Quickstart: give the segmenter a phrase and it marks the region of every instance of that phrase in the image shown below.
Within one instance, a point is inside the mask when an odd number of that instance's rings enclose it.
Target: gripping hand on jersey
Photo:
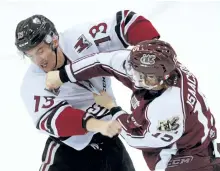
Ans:
[[[92,118],[91,118],[87,120],[86,124],[86,128],[88,131],[95,132],[100,132],[102,135],[107,136],[111,138],[116,135],[119,134],[120,134],[121,130],[121,126],[118,122],[114,120],[115,121],[105,121],[99,120]]]
[[[56,70],[58,71],[51,71],[47,73],[46,78],[46,89],[49,89],[50,90],[59,88],[63,83],[60,78],[60,74],[58,73],[61,71]]]
[[[93,94],[95,102],[99,105],[104,107],[108,109],[110,109],[117,106],[115,103],[114,99],[110,96],[104,91],[103,91],[99,93],[101,94],[100,95],[94,94]]]

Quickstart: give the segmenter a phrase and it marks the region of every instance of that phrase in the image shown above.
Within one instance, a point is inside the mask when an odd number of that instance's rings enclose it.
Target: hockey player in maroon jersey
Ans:
[[[159,38],[159,34],[150,21],[132,11],[126,10],[118,11],[111,19],[103,19],[97,22],[76,25],[62,33],[58,33],[53,23],[49,19],[42,15],[34,15],[27,18],[18,23],[15,34],[15,44],[18,50],[25,56],[31,59],[32,62],[24,77],[21,87],[21,96],[28,111],[37,129],[49,136],[42,158],[42,163],[40,171],[91,171],[91,169],[97,171],[133,171],[135,170],[131,159],[119,138],[115,136],[120,130],[120,126],[117,121],[112,121],[109,110],[96,104],[93,98],[93,93],[105,90],[114,98],[111,87],[111,81],[109,77],[99,77],[85,81],[80,81],[75,84],[67,83],[62,88],[51,91],[45,89],[45,85],[46,73],[49,71],[62,69],[65,65],[86,55],[111,50],[125,49],[130,45],[134,45],[145,39],[150,39]],[[96,117],[101,120],[92,119],[87,124],[87,130],[82,127],[82,121],[85,111],[89,117]],[[71,22],[74,22],[74,18]]]
[[[113,116],[112,120],[117,120],[123,128],[121,134],[128,144],[133,147],[142,150],[146,163],[151,170],[182,171],[218,171],[220,168],[220,155],[218,150],[219,144],[215,143],[217,134],[215,124],[215,120],[207,103],[205,97],[200,90],[197,78],[184,66],[177,61],[176,54],[174,50],[169,43],[158,40],[142,41],[130,51],[126,50],[122,50],[106,53],[100,53],[78,61],[65,67],[65,69],[48,73],[46,83],[47,87],[51,89],[56,88],[68,81],[75,82],[89,79],[93,77],[102,76],[113,76],[134,92],[130,100],[132,113],[131,115],[121,109],[107,93],[103,92],[99,95],[94,96],[97,103],[106,108],[110,109],[110,112]]]

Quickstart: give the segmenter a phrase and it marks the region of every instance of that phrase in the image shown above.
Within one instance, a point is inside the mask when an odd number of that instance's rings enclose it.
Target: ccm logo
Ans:
[[[173,167],[177,166],[181,164],[185,164],[189,163],[193,160],[193,156],[186,156],[182,157],[178,157],[173,159],[168,163],[168,167]]]

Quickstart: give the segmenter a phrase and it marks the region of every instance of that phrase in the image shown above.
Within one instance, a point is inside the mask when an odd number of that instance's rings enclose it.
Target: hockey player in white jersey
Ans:
[[[106,53],[102,53],[88,57],[86,60],[78,60],[78,62],[66,66],[65,69],[48,73],[46,83],[47,87],[51,89],[59,87],[63,82],[70,81],[72,82],[85,80],[99,76],[113,76],[133,91],[130,103],[131,103],[132,115],[128,114],[115,104],[111,96],[104,92],[100,95],[95,95],[96,103],[109,109],[113,116],[112,120],[117,120],[123,128],[121,134],[130,146],[134,147],[143,151],[144,158],[150,170],[183,171],[219,171],[220,167],[220,145],[216,143],[216,138],[217,134],[215,124],[215,120],[206,101],[205,97],[201,92],[196,77],[185,67],[177,61],[176,54],[171,45],[163,41],[158,40],[142,41],[130,51],[126,50],[122,50]]]
[[[25,56],[31,59],[33,63],[29,68],[25,74],[21,88],[21,96],[28,111],[31,116],[36,127],[40,131],[49,135],[42,158],[42,163],[40,171],[70,171],[74,170],[89,171],[93,170],[98,171],[133,171],[135,170],[128,154],[122,143],[116,135],[120,132],[120,125],[115,121],[111,121],[112,116],[109,114],[109,110],[96,104],[93,98],[93,93],[97,93],[102,90],[106,91],[113,97],[111,86],[110,78],[106,77],[95,78],[85,81],[79,81],[74,84],[68,83],[58,89],[51,91],[45,89],[46,72],[61,69],[67,64],[76,61],[80,57],[94,53],[126,48],[130,45],[134,45],[145,39],[151,39],[158,38],[159,34],[149,20],[131,11],[125,10],[118,12],[112,19],[79,26],[75,26],[59,34],[51,21],[44,16],[40,15],[34,15],[18,23],[15,35],[16,40],[15,44],[19,51]],[[104,122],[96,119],[107,120]],[[93,118],[86,122],[91,117]]]

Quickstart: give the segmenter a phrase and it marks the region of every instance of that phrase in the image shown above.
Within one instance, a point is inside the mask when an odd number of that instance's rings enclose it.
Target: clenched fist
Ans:
[[[90,118],[86,123],[86,129],[89,131],[94,132],[98,132],[105,136],[107,136],[111,138],[116,135],[119,134],[120,134],[121,130],[121,126],[118,121],[114,120],[115,121],[108,121],[98,120],[94,118]]]
[[[46,78],[46,88],[50,90],[52,89],[56,89],[58,88],[63,84],[61,80],[60,81],[59,71],[51,71],[47,73]]]
[[[116,135],[119,134],[120,134],[121,130],[121,126],[118,121],[114,121],[116,120],[112,121],[106,121],[100,129],[100,133],[103,135],[107,136],[111,138]]]

